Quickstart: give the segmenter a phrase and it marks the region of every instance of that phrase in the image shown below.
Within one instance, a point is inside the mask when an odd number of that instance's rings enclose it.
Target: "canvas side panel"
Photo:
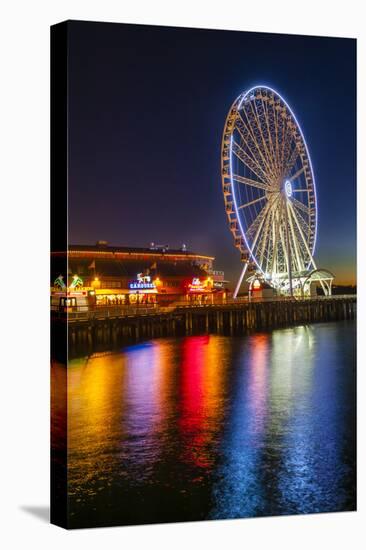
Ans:
[[[51,271],[51,288],[53,289],[51,296],[51,522],[62,527],[67,527],[67,320],[59,306],[62,293],[62,284],[58,287],[64,276],[67,285],[67,137],[68,133],[67,106],[67,41],[68,26],[66,22],[51,27]],[[59,293],[54,290],[60,288]]]

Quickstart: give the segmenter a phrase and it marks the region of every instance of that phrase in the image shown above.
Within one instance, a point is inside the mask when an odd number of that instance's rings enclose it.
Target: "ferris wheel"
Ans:
[[[248,267],[282,294],[293,294],[296,288],[300,288],[309,274],[317,269],[313,256],[317,238],[317,201],[314,175],[308,148],[300,126],[293,112],[280,94],[267,86],[256,86],[241,94],[232,104],[227,117],[223,134],[221,155],[222,183],[226,211],[230,229],[244,265],[234,296],[236,296]]]

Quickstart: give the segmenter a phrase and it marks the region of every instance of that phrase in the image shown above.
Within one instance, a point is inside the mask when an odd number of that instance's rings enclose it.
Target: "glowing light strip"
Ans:
[[[182,254],[170,252],[163,253],[165,254],[153,252],[155,253],[143,252],[117,252],[94,250],[84,251],[72,249],[67,250],[69,251],[64,251],[52,252],[52,256],[62,256],[67,254],[70,256],[78,256],[83,257],[84,255],[88,256],[93,255],[107,255],[113,258],[119,256],[125,257],[138,256],[145,256],[170,257],[186,259],[187,258],[194,258],[208,260],[215,260],[215,257],[207,256],[196,254],[189,253],[187,254]]]
[[[313,183],[315,200],[315,210],[316,214],[315,227],[315,232],[314,240],[312,248],[312,255],[314,255],[315,248],[317,240],[318,211],[318,206],[315,176],[310,155],[306,140],[301,127],[295,115],[286,100],[275,90],[269,86],[265,85],[256,85],[251,88],[242,94],[242,97],[238,106],[239,111],[243,102],[253,90],[260,88],[270,91],[278,96],[283,102],[288,109],[294,119],[302,137],[309,162],[312,175],[313,179]],[[308,270],[312,262],[310,261],[307,267]],[[230,164],[231,162],[231,150],[230,152]],[[254,257],[253,258],[256,263],[257,263]],[[239,100],[240,94],[237,99]],[[239,223],[240,227],[241,227],[240,221]],[[245,242],[247,242],[245,238],[244,235]],[[249,251],[251,249],[248,247]]]

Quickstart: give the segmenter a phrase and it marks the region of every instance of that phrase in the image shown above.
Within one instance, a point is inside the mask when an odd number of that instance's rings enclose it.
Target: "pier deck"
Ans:
[[[67,325],[68,340],[70,350],[92,350],[98,347],[113,348],[127,343],[161,337],[211,333],[220,334],[245,334],[251,331],[273,329],[273,328],[318,322],[349,320],[356,318],[356,296],[346,296],[320,297],[309,299],[294,299],[233,302],[221,305],[193,305],[180,304],[170,307],[131,307],[113,306],[109,308],[96,308],[92,310],[71,312],[67,314],[56,314],[53,318],[57,324]]]

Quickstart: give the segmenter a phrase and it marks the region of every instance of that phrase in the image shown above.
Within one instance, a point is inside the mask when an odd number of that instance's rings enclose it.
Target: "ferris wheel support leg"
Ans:
[[[246,262],[243,267],[243,269],[240,276],[234,292],[233,297],[235,299],[236,299],[239,291],[245,274],[248,266],[248,262]]]

